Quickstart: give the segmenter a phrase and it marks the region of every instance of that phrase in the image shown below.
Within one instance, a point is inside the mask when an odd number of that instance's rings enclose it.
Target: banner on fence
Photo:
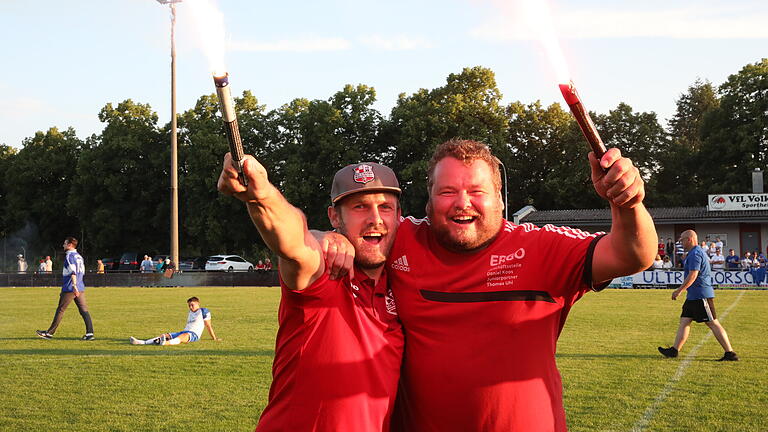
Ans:
[[[629,276],[622,277],[614,279],[608,287],[612,288],[649,288],[676,287],[682,284],[684,279],[684,272],[680,270],[654,270],[652,271],[645,271]],[[765,286],[765,281],[766,271],[729,271],[717,270],[712,272],[711,277],[713,285],[719,288],[746,288],[758,286],[757,279],[759,279],[760,285]]]

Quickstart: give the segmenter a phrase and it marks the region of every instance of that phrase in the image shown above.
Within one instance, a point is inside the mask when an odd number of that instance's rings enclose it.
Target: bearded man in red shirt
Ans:
[[[618,149],[609,149],[599,161],[590,152],[591,178],[597,194],[609,202],[612,216],[612,232],[592,234],[567,227],[516,225],[504,219],[499,161],[482,142],[453,140],[438,146],[428,166],[427,219],[405,218],[401,224],[386,266],[405,332],[406,348],[393,430],[421,432],[509,431],[530,432],[567,431],[562,399],[562,382],[555,361],[556,343],[572,305],[589,290],[601,291],[614,277],[636,273],[651,266],[657,251],[656,234],[652,219],[642,203],[645,194],[643,180],[629,159],[622,157]]]

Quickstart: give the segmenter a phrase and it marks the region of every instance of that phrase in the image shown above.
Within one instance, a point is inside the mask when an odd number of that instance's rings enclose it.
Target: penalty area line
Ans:
[[[673,389],[683,376],[686,370],[696,355],[698,351],[713,335],[709,330],[700,341],[688,354],[680,364],[675,373],[670,379],[662,390],[648,407],[632,429],[632,432],[640,432],[645,431],[659,408],[673,390]],[[722,321],[726,318],[730,311],[735,307],[746,292],[744,289],[736,299],[718,319]]]

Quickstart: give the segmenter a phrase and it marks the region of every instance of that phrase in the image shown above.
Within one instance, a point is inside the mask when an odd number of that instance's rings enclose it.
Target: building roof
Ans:
[[[649,212],[657,225],[695,223],[768,223],[768,210],[730,211],[708,211],[706,207],[670,207],[666,208],[648,208]],[[532,223],[536,225],[552,224],[557,225],[584,226],[605,226],[611,224],[610,209],[582,209],[533,211],[522,217],[520,223]]]

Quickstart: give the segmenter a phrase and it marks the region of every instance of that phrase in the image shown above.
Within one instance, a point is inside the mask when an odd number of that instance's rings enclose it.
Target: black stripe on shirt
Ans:
[[[501,301],[542,301],[552,303],[556,303],[550,294],[545,291],[522,290],[508,291],[468,292],[446,292],[425,290],[423,288],[420,292],[423,298],[427,300],[446,303],[471,303]]]

